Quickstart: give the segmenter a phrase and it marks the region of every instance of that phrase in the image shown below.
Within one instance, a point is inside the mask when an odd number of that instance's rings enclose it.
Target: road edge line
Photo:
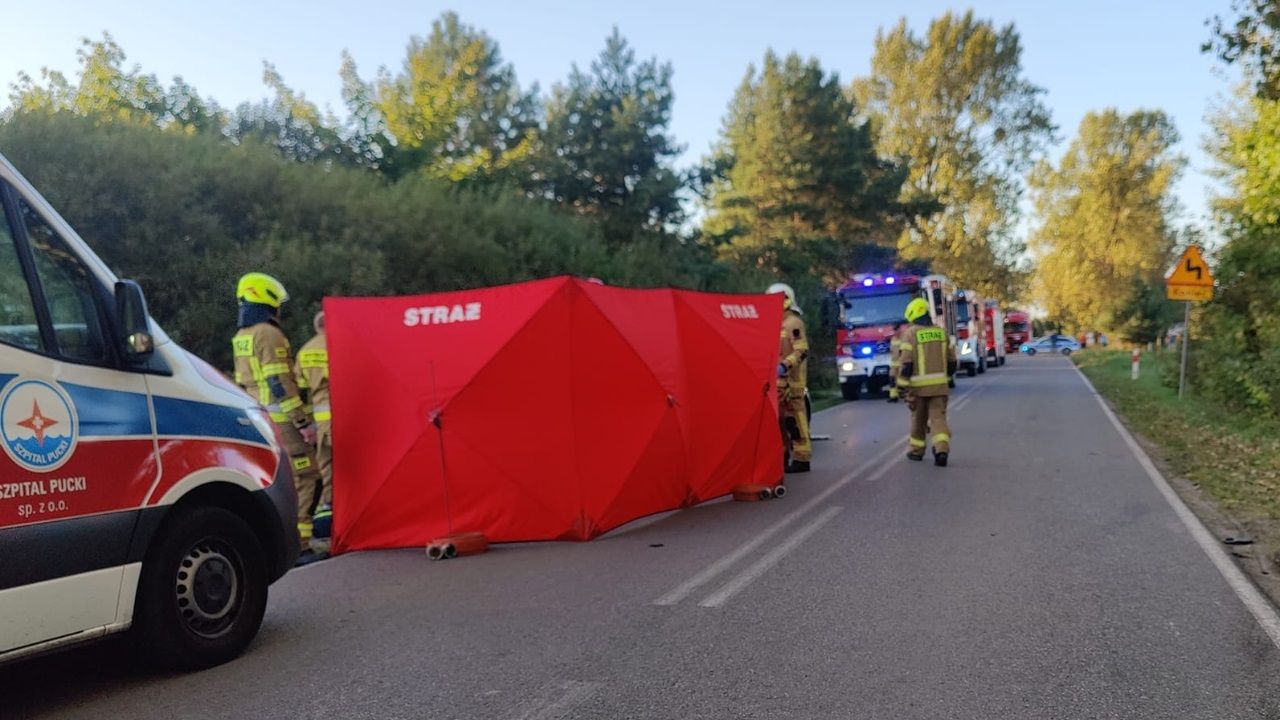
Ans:
[[[1280,650],[1280,617],[1275,608],[1256,586],[1219,546],[1218,542],[1195,514],[1190,510],[1139,444],[1086,375],[1073,361],[1072,365],[1153,483],[1206,555],[1275,646]]]

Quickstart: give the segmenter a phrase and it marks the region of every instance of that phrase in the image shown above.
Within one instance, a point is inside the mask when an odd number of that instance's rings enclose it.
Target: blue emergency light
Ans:
[[[874,282],[872,278],[865,278],[862,282],[863,286],[868,287],[872,286]]]
[[[869,356],[873,354],[873,348],[870,346],[862,346],[860,349],[860,353],[864,356]]]
[[[890,285],[895,284],[896,280],[895,276],[889,276],[884,279],[885,284]]]

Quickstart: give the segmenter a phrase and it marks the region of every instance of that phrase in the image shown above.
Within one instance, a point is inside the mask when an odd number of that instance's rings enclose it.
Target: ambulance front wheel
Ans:
[[[848,379],[841,382],[841,391],[843,399],[847,401],[854,401],[859,399],[862,387],[861,381],[856,379]]]
[[[264,553],[255,535],[244,521],[224,508],[207,507],[178,507],[166,519],[144,561],[135,611],[135,643],[142,660],[153,667],[178,670],[197,670],[221,664],[237,657],[255,636],[261,624],[267,601],[268,573]]]

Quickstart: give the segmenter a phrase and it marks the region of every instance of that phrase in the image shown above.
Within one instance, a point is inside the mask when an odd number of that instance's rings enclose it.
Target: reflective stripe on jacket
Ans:
[[[301,347],[298,353],[298,377],[300,385],[309,388],[314,417],[317,422],[327,422],[331,420],[331,414],[329,394],[329,368],[326,336],[322,331]]]
[[[291,349],[283,332],[274,323],[264,322],[239,330],[232,340],[235,382],[251,394],[270,412],[272,419],[278,422],[289,422],[300,427],[310,422],[293,375]]]

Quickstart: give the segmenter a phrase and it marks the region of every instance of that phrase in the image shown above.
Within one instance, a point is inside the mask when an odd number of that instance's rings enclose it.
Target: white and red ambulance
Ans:
[[[215,370],[168,339],[148,315],[139,285],[118,280],[6,159],[0,156],[0,663],[128,630],[141,656],[161,666],[190,669],[214,665],[237,656],[255,636],[265,611],[268,585],[292,567],[298,552],[293,483],[281,444],[266,413]]]

